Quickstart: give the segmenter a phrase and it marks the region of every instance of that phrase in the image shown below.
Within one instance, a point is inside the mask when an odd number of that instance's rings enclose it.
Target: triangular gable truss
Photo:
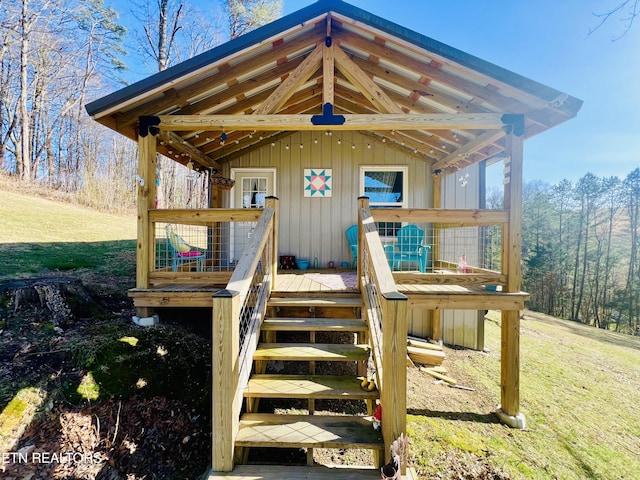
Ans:
[[[524,116],[523,133],[532,136],[574,116],[582,103],[566,95],[505,71],[455,50],[446,58],[446,47],[433,41],[435,53],[419,35],[402,29],[339,1],[317,2],[335,7],[302,22],[292,19],[285,30],[272,30],[258,42],[232,54],[218,58],[151,90],[143,91],[108,109],[92,113],[97,120],[132,138],[136,138],[141,117],[153,117],[161,132],[158,151],[181,163],[194,162],[196,168],[220,168],[222,163],[298,130],[354,130],[391,143],[429,162],[434,173],[454,171],[504,152],[504,136],[516,114]],[[345,116],[342,125],[322,115]],[[422,42],[408,41],[412,35]],[[474,62],[483,67],[474,70]]]

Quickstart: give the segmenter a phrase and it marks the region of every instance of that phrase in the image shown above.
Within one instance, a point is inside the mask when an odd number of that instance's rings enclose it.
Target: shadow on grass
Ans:
[[[459,412],[437,411],[426,409],[407,409],[407,414],[411,415],[428,417],[433,418],[442,418],[447,420],[479,423],[492,424],[500,424],[501,422],[494,412],[480,414],[482,413],[464,412]]]
[[[131,275],[135,273],[136,240],[117,240],[98,242],[61,242],[39,243],[12,243],[0,244],[0,263],[4,266],[0,272],[0,278],[15,278],[55,271],[67,271],[81,269],[93,269],[102,274],[121,276]]]
[[[592,467],[584,461],[582,457],[576,450],[572,444],[567,438],[562,435],[558,434],[559,438],[560,438],[565,449],[571,456],[580,468],[581,472],[585,475],[581,478],[596,480],[602,478],[598,473],[594,471]]]

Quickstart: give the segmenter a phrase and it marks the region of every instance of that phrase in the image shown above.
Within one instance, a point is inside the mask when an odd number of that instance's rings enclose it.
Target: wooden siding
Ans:
[[[321,132],[296,132],[275,142],[275,146],[266,146],[226,164],[224,174],[228,176],[231,168],[258,168],[273,167],[277,169],[277,195],[280,200],[280,222],[279,255],[295,255],[299,258],[308,258],[312,261],[317,256],[320,268],[325,267],[330,260],[339,265],[344,261],[351,263],[351,254],[347,247],[345,232],[349,226],[356,223],[356,210],[359,193],[360,165],[409,166],[409,191],[407,197],[407,206],[415,208],[430,208],[432,183],[430,169],[424,161],[410,155],[398,148],[357,132],[333,132],[332,136]],[[332,197],[327,198],[304,198],[303,193],[303,177],[305,168],[322,169],[332,169],[333,181]]]
[[[484,316],[477,310],[443,310],[441,313],[442,339],[445,344],[482,350],[484,347]],[[479,163],[444,177],[442,185],[442,207],[449,209],[471,209],[480,207],[480,198]],[[456,255],[466,254],[469,264],[478,265],[478,238],[465,238],[465,241],[474,243],[475,248],[471,245],[456,245]],[[457,258],[446,259],[457,263]]]

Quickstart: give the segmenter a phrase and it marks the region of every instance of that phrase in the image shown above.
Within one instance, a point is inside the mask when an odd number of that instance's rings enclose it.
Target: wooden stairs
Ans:
[[[379,464],[383,459],[384,444],[380,433],[373,428],[371,416],[374,411],[379,392],[363,390],[360,385],[366,370],[369,356],[368,329],[362,315],[362,301],[359,295],[332,294],[328,293],[320,297],[272,297],[268,303],[267,317],[262,325],[262,339],[254,356],[254,372],[245,391],[246,412],[241,418],[235,444],[239,463],[246,463],[249,448],[265,447],[307,449],[307,467],[313,466],[313,448],[348,449],[368,449],[374,451],[374,462]],[[315,400],[357,400],[366,402],[368,415],[316,414]],[[294,414],[258,413],[260,399],[306,399],[308,414]],[[279,362],[279,367],[291,373],[267,373],[267,362]],[[354,341],[350,343],[335,343],[335,333],[350,334]],[[346,374],[316,374],[323,366],[318,362],[329,362],[330,373],[337,369]],[[364,470],[365,478],[379,478],[379,469]],[[316,337],[321,335],[323,343],[316,343]],[[290,362],[306,362],[297,364],[295,370]],[[343,339],[349,335],[339,335]]]

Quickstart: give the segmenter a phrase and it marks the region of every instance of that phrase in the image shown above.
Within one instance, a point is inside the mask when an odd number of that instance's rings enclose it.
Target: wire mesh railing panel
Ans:
[[[258,306],[265,295],[266,284],[264,281],[265,273],[263,267],[263,261],[259,262],[252,279],[251,285],[245,297],[240,299],[239,328],[239,345],[241,350],[245,344],[246,337],[250,334],[253,329],[253,323],[260,320],[261,312]],[[242,357],[242,351],[240,356]]]
[[[251,237],[257,222],[216,222],[209,225],[193,225],[173,223],[155,223],[155,271],[194,272],[219,272],[232,271],[235,267],[244,250],[251,241]]]
[[[369,332],[376,377],[378,384],[378,388],[382,391],[383,336],[382,333],[384,318],[383,317],[383,300],[380,292],[378,286],[375,269],[372,263],[368,247],[366,242],[364,242],[362,254],[363,261],[362,272],[363,282],[362,289],[363,293],[366,297],[367,315],[370,332]]]
[[[374,276],[374,273],[371,268],[370,264],[367,260],[369,257],[366,242],[363,251],[365,260],[363,270],[364,284],[364,288],[368,301],[368,314],[370,318],[370,325],[372,325],[374,331],[370,332],[372,336],[376,337],[380,346],[382,345],[382,323],[383,315],[380,294],[377,288]]]
[[[451,270],[466,273],[467,267],[500,272],[502,255],[502,225],[478,226],[463,227],[458,224],[406,223],[377,222],[385,228],[380,231],[380,236],[389,265],[394,272],[404,272],[417,271],[427,273],[440,269]]]
[[[485,226],[461,227],[457,225],[444,225],[438,224],[432,231],[431,241],[435,248],[438,260],[443,268],[448,264],[451,268],[455,267],[459,273],[468,273],[468,270],[475,268],[500,272],[502,256],[502,229],[501,225]]]

